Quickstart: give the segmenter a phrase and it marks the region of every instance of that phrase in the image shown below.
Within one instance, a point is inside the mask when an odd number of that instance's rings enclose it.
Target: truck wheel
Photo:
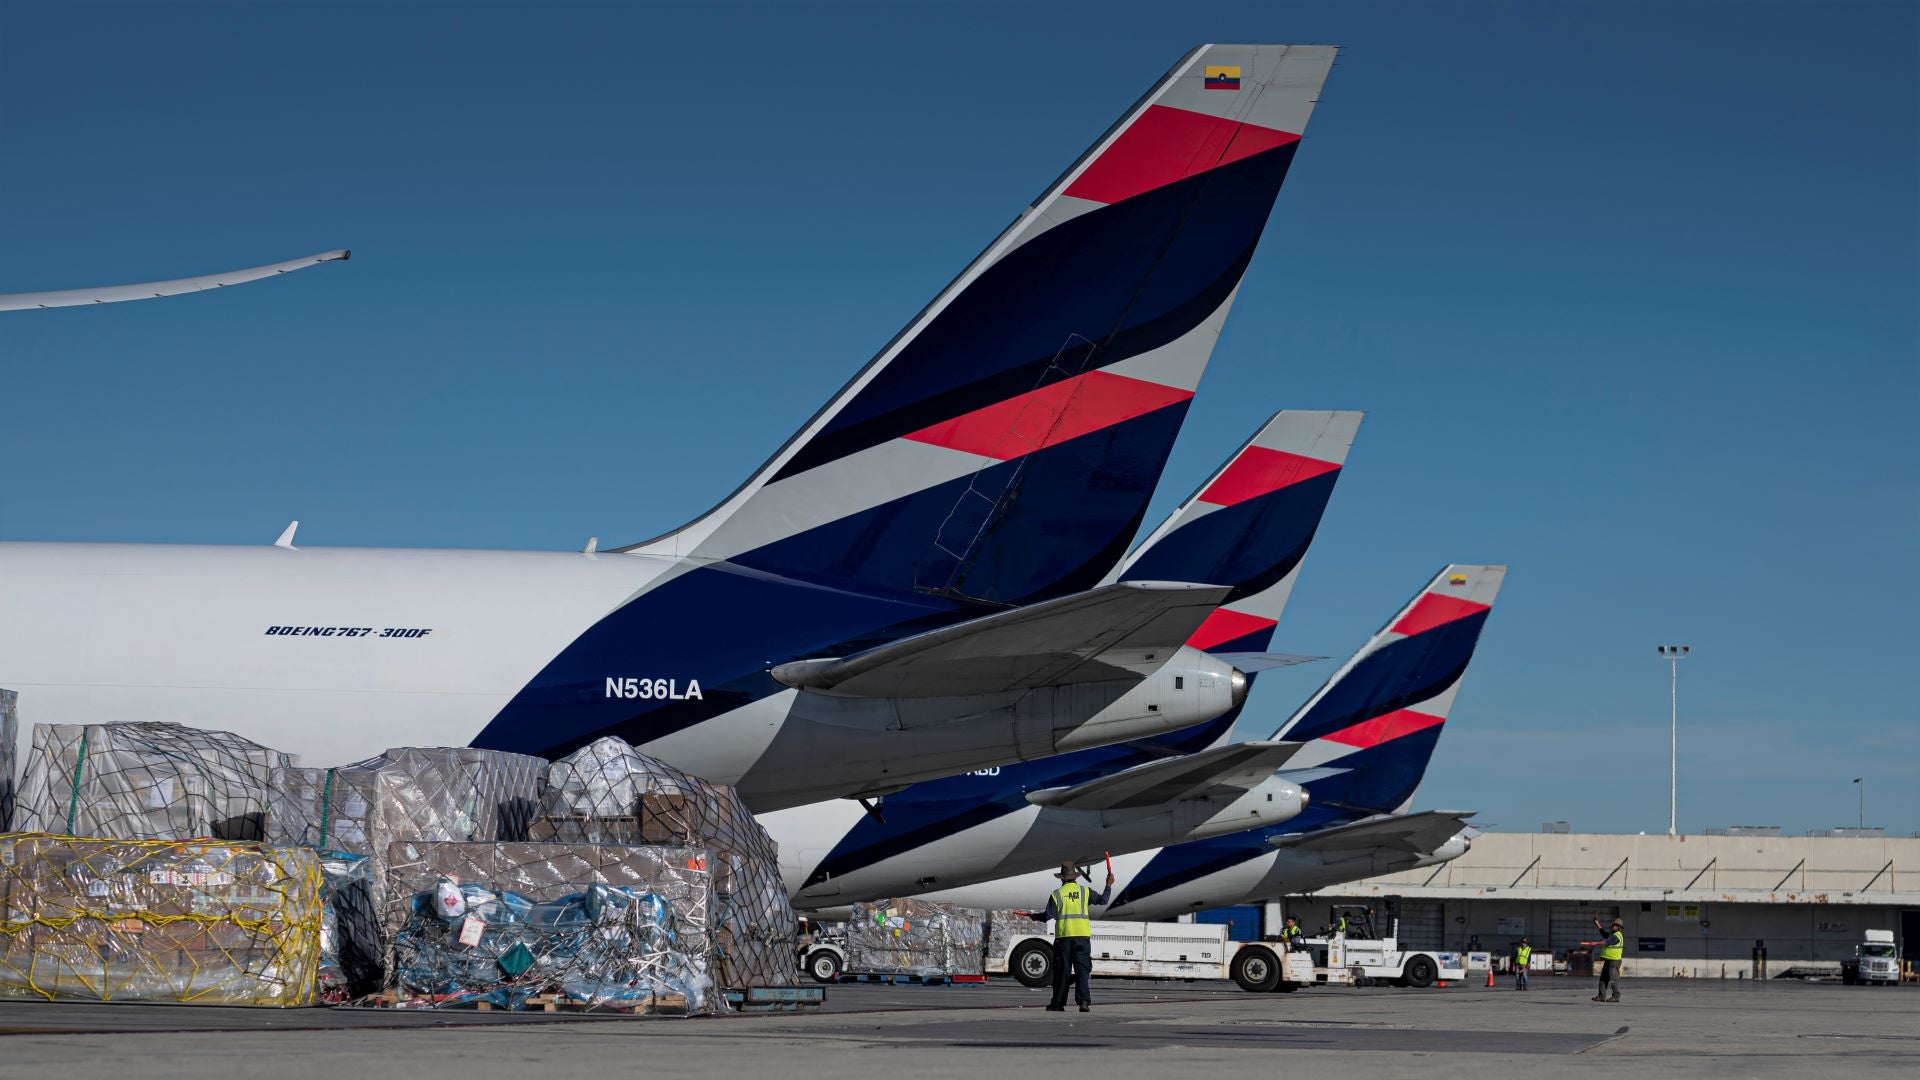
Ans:
[[[1280,981],[1280,965],[1277,957],[1272,951],[1262,946],[1248,946],[1237,952],[1230,965],[1231,978],[1244,990],[1250,992],[1270,992]]]
[[[1054,957],[1050,945],[1037,941],[1027,941],[1017,948],[1012,956],[1010,967],[1016,979],[1029,988],[1047,988],[1053,984]]]
[[[1415,988],[1427,988],[1437,979],[1437,968],[1433,960],[1425,956],[1416,956],[1405,965],[1404,974],[1406,985]]]
[[[835,983],[842,972],[842,962],[834,952],[824,949],[813,951],[807,958],[806,969],[809,975],[818,983]]]

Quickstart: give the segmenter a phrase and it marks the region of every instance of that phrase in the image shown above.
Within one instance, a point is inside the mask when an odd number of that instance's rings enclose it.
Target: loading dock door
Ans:
[[[1442,950],[1445,926],[1443,901],[1433,900],[1402,900],[1399,907],[1399,942],[1402,949]]]
[[[1593,941],[1601,936],[1593,928],[1593,919],[1598,917],[1604,925],[1620,915],[1618,905],[1587,905],[1583,906],[1556,906],[1551,910],[1548,947],[1558,953],[1577,947],[1583,941]]]

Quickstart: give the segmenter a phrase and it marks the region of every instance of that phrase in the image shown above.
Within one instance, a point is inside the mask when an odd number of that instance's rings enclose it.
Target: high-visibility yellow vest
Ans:
[[[1516,948],[1515,959],[1516,966],[1523,971],[1529,967],[1533,949],[1529,946],[1521,945]]]
[[[1087,889],[1077,883],[1065,883],[1053,891],[1052,900],[1056,914],[1054,937],[1059,938],[1091,938],[1090,913],[1090,895]]]
[[[1300,936],[1304,932],[1296,924],[1282,927],[1281,934],[1282,939],[1290,939]]]
[[[1615,930],[1609,934],[1600,950],[1600,958],[1604,961],[1617,961],[1623,959],[1624,945],[1623,931]]]

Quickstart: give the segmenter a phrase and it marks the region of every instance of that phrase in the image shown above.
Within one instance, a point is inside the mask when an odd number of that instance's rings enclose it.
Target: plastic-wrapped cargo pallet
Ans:
[[[408,1007],[446,1007],[482,1003],[511,1010],[545,1006],[672,1015],[726,1012],[725,1000],[712,987],[712,856],[705,847],[631,846],[583,843],[444,843],[400,841],[389,852],[387,923],[398,923],[385,1003]]]
[[[129,722],[91,725],[35,725],[14,822],[17,831],[131,840],[211,837],[222,840],[261,841],[270,780],[275,770],[291,765],[294,758],[227,732],[200,730],[169,722]]]
[[[1051,939],[1049,933],[1050,924],[1045,921],[1034,920],[1012,910],[997,909],[987,913],[986,947],[985,955],[1005,959],[1016,943],[1031,938]]]
[[[467,748],[397,748],[360,762],[328,769],[284,768],[273,772],[266,827],[268,841],[369,856],[375,908],[383,911],[388,845],[397,840],[487,841],[524,839],[539,798],[540,781],[547,764],[542,758]]]
[[[15,804],[15,766],[18,736],[17,692],[0,688],[0,831],[11,830]]]
[[[847,931],[847,971],[860,974],[905,975],[926,978],[982,974],[983,912],[943,903],[911,899],[893,899],[853,905]]]
[[[726,989],[791,986],[799,980],[794,959],[797,942],[796,921],[779,870],[777,847],[732,788],[700,780],[639,752],[618,738],[602,738],[549,766],[542,815],[533,825],[532,839],[626,844],[663,843],[706,847],[713,852],[715,902],[714,945],[718,983]]]
[[[312,852],[245,843],[132,841],[10,834],[0,840],[0,998],[293,1006],[313,1003],[321,921],[320,868]]]
[[[385,961],[385,948],[374,898],[370,857],[335,851],[319,851],[318,856],[322,873],[321,897],[323,905],[318,976],[318,997],[325,1004],[340,1004],[375,993],[381,988]]]

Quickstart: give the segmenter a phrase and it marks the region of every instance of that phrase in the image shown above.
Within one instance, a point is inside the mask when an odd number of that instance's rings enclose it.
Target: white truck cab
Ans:
[[[1899,960],[1892,930],[1864,930],[1864,939],[1856,948],[1856,958],[1842,966],[1843,981],[1861,984],[1897,984],[1900,979]]]

